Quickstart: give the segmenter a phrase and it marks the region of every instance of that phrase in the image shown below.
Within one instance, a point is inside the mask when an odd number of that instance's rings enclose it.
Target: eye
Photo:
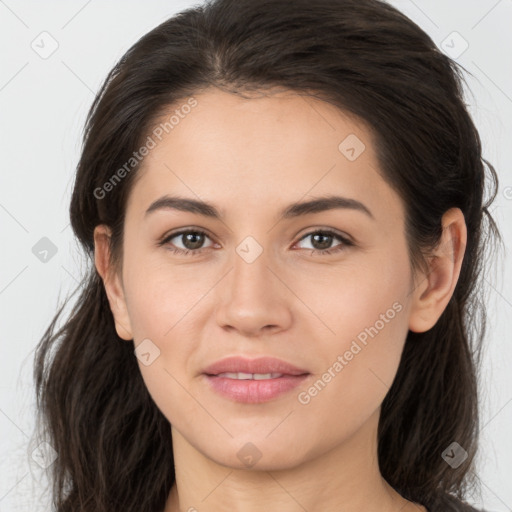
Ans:
[[[166,236],[157,244],[160,246],[168,246],[168,250],[179,255],[197,255],[214,246],[214,242],[205,247],[204,244],[206,238],[210,239],[206,232],[200,229],[186,229]],[[306,234],[300,239],[298,243],[302,242],[308,238],[312,239],[312,247],[304,249],[311,249],[311,255],[318,253],[322,255],[335,253],[344,250],[350,246],[354,246],[354,243],[346,237],[330,229],[320,229]],[[336,238],[341,242],[333,247],[331,245]],[[173,243],[171,241],[176,239]],[[179,247],[180,243],[182,247]]]
[[[187,230],[183,230],[165,237],[165,238],[158,243],[159,246],[168,245],[169,243],[169,250],[175,253],[185,255],[191,253],[195,255],[212,246],[202,247],[204,243],[205,238],[209,238],[206,232],[199,229]],[[177,242],[170,242],[176,238]],[[176,245],[181,243],[182,247],[176,246]]]
[[[299,242],[311,237],[312,244],[311,250],[311,254],[317,253],[324,254],[332,254],[346,249],[346,247],[352,246],[355,244],[347,238],[332,230],[326,229],[313,231],[303,236]],[[334,239],[338,239],[342,242],[331,248],[331,245]]]

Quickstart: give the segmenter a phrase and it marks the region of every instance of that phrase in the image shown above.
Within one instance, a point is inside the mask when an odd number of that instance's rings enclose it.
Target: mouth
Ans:
[[[231,379],[242,380],[264,380],[271,379],[280,378],[286,374],[279,373],[251,373],[237,372],[239,373],[233,372],[225,372],[215,375],[210,375],[213,376],[222,377]]]
[[[203,371],[203,375],[212,391],[232,401],[253,404],[267,402],[289,392],[298,386],[310,375],[308,371],[279,359],[267,357],[255,359],[247,359],[239,357],[231,357],[219,361],[208,367]]]

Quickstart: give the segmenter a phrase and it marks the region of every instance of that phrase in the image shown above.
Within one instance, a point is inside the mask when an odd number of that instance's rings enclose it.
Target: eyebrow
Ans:
[[[338,196],[332,195],[304,202],[300,202],[292,203],[280,212],[280,219],[290,219],[309,214],[321,212],[336,209],[347,209],[362,212],[373,220],[374,217],[370,210],[362,203],[354,199]],[[171,209],[198,214],[203,216],[220,220],[223,217],[219,210],[211,203],[193,199],[175,196],[164,195],[152,203],[146,211],[144,215],[145,219],[151,213],[160,210],[166,210]]]

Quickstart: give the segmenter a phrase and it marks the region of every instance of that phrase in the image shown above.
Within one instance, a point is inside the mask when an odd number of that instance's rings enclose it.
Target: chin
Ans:
[[[278,445],[264,438],[249,441],[245,435],[242,440],[238,439],[231,439],[229,443],[225,443],[220,449],[208,449],[214,447],[207,447],[203,454],[211,460],[216,463],[231,469],[243,469],[253,471],[275,471],[292,469],[304,462],[307,455],[303,450],[299,451],[290,444],[290,446],[286,446],[282,444]]]

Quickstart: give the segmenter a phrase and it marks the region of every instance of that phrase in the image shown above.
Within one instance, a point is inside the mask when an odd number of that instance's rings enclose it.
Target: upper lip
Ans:
[[[239,356],[232,356],[220,360],[210,365],[203,370],[203,373],[210,375],[216,375],[227,372],[232,373],[246,373],[257,374],[278,373],[290,375],[300,375],[309,373],[308,371],[297,367],[283,360],[271,357],[262,357],[251,359],[244,358]]]

